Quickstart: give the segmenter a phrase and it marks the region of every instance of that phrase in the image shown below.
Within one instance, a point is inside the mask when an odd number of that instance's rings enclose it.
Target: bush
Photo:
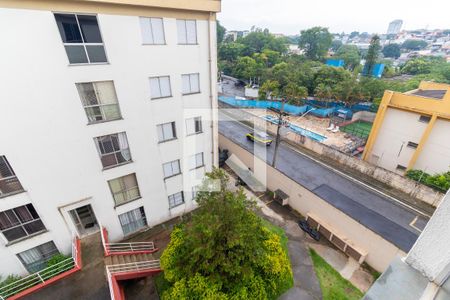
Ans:
[[[450,171],[443,173],[431,175],[421,170],[409,170],[406,174],[407,177],[414,180],[445,193],[450,189]]]
[[[42,273],[41,274],[41,275],[45,281],[46,280],[55,276],[71,269],[75,266],[73,260],[69,262],[70,261],[65,261],[67,262],[63,263],[62,262],[72,257],[61,254],[57,254],[53,256],[47,261],[47,268],[50,267],[54,266],[55,267],[51,269]]]

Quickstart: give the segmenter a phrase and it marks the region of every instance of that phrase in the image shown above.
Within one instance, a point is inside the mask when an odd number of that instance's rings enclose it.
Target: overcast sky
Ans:
[[[424,1],[414,0],[315,0],[222,0],[222,11],[217,17],[228,30],[247,30],[253,25],[263,28],[268,28],[273,33],[296,34],[301,30],[315,26],[328,27],[331,32],[349,32],[354,31],[374,33],[385,33],[389,22],[395,19],[403,19],[403,29],[413,29],[426,28],[430,29],[441,28],[450,28],[450,0],[428,0]]]

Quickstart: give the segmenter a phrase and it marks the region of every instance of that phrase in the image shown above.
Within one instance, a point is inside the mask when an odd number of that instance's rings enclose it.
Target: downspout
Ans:
[[[217,73],[213,65],[212,52],[214,51],[213,46],[217,47],[217,42],[214,37],[211,36],[213,30],[211,30],[214,13],[210,11],[208,19],[208,45],[209,43],[208,51],[209,77],[208,75],[210,87],[209,90],[209,98],[211,105],[211,128],[212,134],[211,138],[212,142],[212,162],[213,166],[218,167],[218,143],[218,105],[216,99],[217,93],[214,95],[216,80],[213,80],[213,75]]]

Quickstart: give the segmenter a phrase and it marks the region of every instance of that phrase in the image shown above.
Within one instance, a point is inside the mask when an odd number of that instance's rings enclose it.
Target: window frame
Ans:
[[[150,99],[153,100],[161,99],[165,98],[169,98],[173,97],[172,88],[171,84],[170,75],[164,75],[162,76],[153,76],[149,77],[150,91]],[[158,79],[158,85],[160,93],[162,96],[161,89],[161,78],[165,78],[166,76],[168,79],[170,91],[170,95],[166,96],[153,97],[152,95],[151,84],[151,80],[154,79]]]
[[[185,200],[184,193],[185,192],[182,191],[169,195],[168,196],[169,210],[172,209],[173,209],[182,205],[185,204]],[[174,202],[176,201],[175,196],[181,194],[181,202]],[[173,202],[176,205],[171,205],[171,199]],[[171,198],[172,196],[172,199]]]
[[[191,73],[181,74],[182,80],[182,86],[181,84],[182,90],[181,89],[182,96],[197,94],[201,93],[201,90],[200,85],[201,87],[200,80],[200,73],[198,72],[196,73]],[[194,93],[191,88],[191,76],[194,76],[192,75],[197,75],[198,79],[198,91],[194,91]],[[188,76],[189,80],[189,86],[190,90],[188,93],[184,93],[183,90],[183,78],[184,76]]]
[[[102,65],[109,64],[108,54],[107,53],[105,43],[100,25],[98,21],[98,14],[92,13],[79,13],[73,12],[55,11],[51,11],[54,17],[58,32],[60,36],[66,56],[69,62],[69,66],[97,65]],[[83,41],[82,43],[65,43],[60,33],[57,21],[55,17],[56,14],[70,15],[74,15],[78,26],[77,26]],[[98,28],[102,43],[85,43],[80,24],[78,19],[78,15],[83,16],[95,16],[97,23]],[[89,62],[77,63],[71,63],[68,55],[66,50],[66,46],[83,46],[84,52],[88,61]],[[86,45],[93,46],[103,46],[103,50],[105,54],[106,62],[90,62],[90,60],[86,46]]]
[[[153,17],[139,16],[139,24],[141,32],[142,44],[143,45],[148,46],[146,45],[152,46],[156,46],[167,45],[166,37],[165,33],[165,29],[164,18],[160,17]],[[150,26],[150,30],[152,37],[153,42],[155,40],[154,37],[153,27],[151,23],[151,19],[160,19],[162,24],[162,33],[164,41],[163,43],[158,43],[152,42],[154,43],[148,43],[144,42],[144,35],[142,27],[141,19],[148,19]]]
[[[91,125],[101,123],[109,122],[119,120],[123,120],[122,114],[119,103],[117,93],[114,82],[113,80],[98,80],[100,81],[83,82],[79,82],[75,83],[80,99],[81,102],[87,118],[88,120],[88,124],[86,125]],[[78,86],[84,84],[92,84],[93,90],[94,90],[96,95],[97,95],[97,89],[95,85],[95,83],[104,83],[107,82],[111,82],[114,90],[115,97],[116,103],[114,104],[108,104],[88,105],[86,106],[84,105],[80,90],[79,90]],[[102,108],[102,107],[106,106],[110,106],[111,105],[116,105],[117,109],[119,113],[119,117],[112,119],[107,119],[96,121],[90,121],[89,118],[87,111],[87,108],[93,108],[98,107],[101,112],[103,118],[105,114]],[[97,102],[99,102],[98,100],[97,98]]]
[[[419,145],[420,144],[410,141],[408,141],[407,146],[409,148],[413,149],[417,149]]]
[[[204,156],[204,152],[200,152],[190,156],[189,161],[189,163],[191,163],[191,159],[194,158],[195,158],[195,167],[192,167],[191,164],[189,165],[190,171],[195,170],[201,168],[205,166]],[[197,165],[197,156],[200,155],[201,155],[202,159],[202,163],[201,165]]]
[[[158,144],[159,144],[175,140],[177,139],[176,121],[170,121],[172,122],[160,123],[162,124],[157,124],[157,130]],[[172,133],[173,137],[171,138],[160,140],[159,137],[159,129],[162,125],[163,126],[169,124],[171,124],[172,129]],[[164,137],[164,131],[162,128],[162,133]]]
[[[199,134],[203,133],[203,124],[201,115],[200,116],[188,118],[185,120],[186,124],[186,136],[196,135]],[[188,125],[188,121],[193,120],[194,124],[194,131],[196,127],[197,118],[199,120],[200,126],[200,131],[188,132],[189,127]]]
[[[117,207],[128,203],[142,198],[142,196],[140,192],[139,184],[137,178],[136,173],[132,173],[111,179],[107,181],[110,191],[114,201],[115,207]],[[124,184],[122,180],[120,183],[122,189],[118,192],[114,193],[110,182],[117,180],[120,180],[128,176],[133,176],[133,174],[136,184],[136,185],[132,187],[127,189],[123,189]],[[131,190],[137,188],[138,196],[128,199],[124,202],[118,203],[115,197],[116,194],[121,194],[126,193]]]
[[[164,179],[165,180],[169,178],[177,176],[181,174],[182,174],[181,165],[180,159],[176,159],[176,160],[169,161],[165,163],[162,164]],[[173,173],[172,174],[168,176],[165,174],[165,170],[164,166],[168,164],[171,164],[172,173],[173,171],[173,164],[175,161],[178,165],[178,173]]]
[[[431,120],[431,116],[424,115],[420,115],[419,118],[419,120],[418,121],[422,123],[429,123]]]
[[[117,217],[121,226],[124,236],[128,236],[138,232],[145,228],[146,227],[148,227],[147,216],[146,217],[144,206],[140,206],[136,208],[117,215]],[[144,221],[144,226],[141,227],[134,231],[131,231],[127,233],[126,234],[123,228],[124,224],[123,224],[122,223],[120,216],[123,215],[125,215],[134,211],[139,210],[141,215],[141,219],[138,219]],[[132,223],[137,223],[138,220],[134,220]],[[131,223],[127,223],[129,224],[125,224],[126,225],[131,224]]]
[[[198,45],[198,35],[197,20],[195,19],[176,19],[177,27],[177,44],[180,45]],[[188,40],[188,36],[187,21],[193,21],[195,24],[195,42],[193,43],[189,43]],[[178,38],[178,21],[183,21],[184,23],[184,34],[186,42],[185,43],[181,43]]]
[[[20,188],[11,192],[7,193],[3,193],[0,188],[0,199],[3,198],[20,193],[25,192],[25,190],[22,185],[20,181],[14,171],[6,157],[6,155],[0,155],[0,160],[3,160],[4,163],[12,175],[5,177],[0,177],[0,183],[5,182],[7,185],[7,181],[11,181],[14,184],[19,184],[17,185],[21,187]]]
[[[13,222],[6,213],[7,211],[11,211],[19,223],[4,229],[0,229],[0,232],[3,236],[7,242],[7,246],[30,238],[48,231],[40,216],[34,207],[32,203],[28,203],[28,204],[17,206],[13,208],[1,211],[0,213],[4,214],[11,224],[13,224]],[[12,240],[8,239],[4,232],[9,231],[17,228],[21,228],[26,235],[20,237]],[[25,207],[27,209],[28,213],[33,219],[28,221],[23,222],[20,218],[18,213],[15,210],[21,207]],[[26,227],[26,225],[33,223],[40,223],[43,228],[33,233],[29,233]],[[29,208],[30,205],[36,214],[38,218],[34,218]]]
[[[20,252],[16,254],[16,256],[28,272],[31,273],[39,272],[38,268],[35,270],[31,268],[30,264],[26,264],[21,256],[24,253],[34,249],[37,248],[40,255],[42,259],[38,261],[34,262],[34,264],[40,263],[41,264],[45,264],[55,255],[57,255],[61,253],[56,245],[53,240],[50,240],[50,241],[40,244],[36,246]],[[43,246],[51,243],[54,247],[55,250],[56,248],[56,252],[43,253],[42,249],[39,248]],[[45,267],[40,269],[41,270],[45,269]],[[50,254],[52,255],[47,255]]]
[[[408,168],[402,165],[398,164],[397,163],[396,170],[401,171],[406,171],[407,169]]]
[[[103,136],[94,137],[94,142],[97,149],[98,154],[100,158],[100,161],[104,170],[110,169],[119,166],[127,164],[133,162],[133,159],[131,153],[128,137],[125,131],[121,132],[119,132],[110,134],[102,135]],[[122,153],[122,151],[126,149],[114,150],[114,151],[103,154],[102,154],[98,139],[115,135],[119,136],[119,134],[124,134],[126,138],[127,142],[128,148],[127,148],[130,158],[131,159],[119,163],[117,157],[117,153]],[[103,164],[102,158],[105,156],[110,155],[114,154],[117,164],[105,166]],[[114,144],[113,143],[110,137],[111,144]]]

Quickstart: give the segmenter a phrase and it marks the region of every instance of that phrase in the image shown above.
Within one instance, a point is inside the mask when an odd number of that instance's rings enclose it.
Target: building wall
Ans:
[[[407,146],[409,141],[416,143],[418,144],[425,129],[428,123],[419,122],[420,115],[416,113],[403,111],[396,109],[388,108],[373,147],[368,161],[391,171],[396,171],[397,164],[406,167],[414,153],[415,149]]]
[[[215,102],[215,63],[215,35],[215,20],[197,20],[198,45],[177,45],[176,18],[164,18],[166,45],[143,45],[138,16],[98,14],[97,18],[109,64],[76,66],[69,64],[52,12],[43,10],[0,9],[0,25],[2,32],[2,47],[0,80],[2,84],[0,91],[0,126],[3,130],[0,142],[0,155],[6,156],[26,192],[0,199],[0,212],[32,202],[49,232],[6,246],[6,240],[0,233],[0,275],[26,272],[15,254],[53,239],[60,252],[70,253],[71,231],[75,230],[67,210],[90,203],[98,221],[108,229],[112,242],[124,237],[117,215],[141,206],[144,207],[148,224],[152,226],[192,208],[191,189],[213,164],[213,134],[217,129],[211,121],[211,107]],[[89,125],[76,88],[75,83],[113,79],[123,119],[104,123]],[[102,171],[102,165],[93,139],[97,136],[126,131],[133,162]],[[142,198],[114,208],[114,203],[107,181],[135,172]],[[173,97],[150,101],[149,76],[169,75]],[[200,94],[181,96],[181,73],[200,73]],[[156,124],[176,121],[178,140],[158,144]],[[164,182],[162,163],[181,158],[183,174]],[[185,131],[185,119],[191,116],[202,116],[203,134],[186,137]],[[205,167],[194,171],[188,171],[188,156],[204,151]],[[169,210],[167,195],[185,189],[185,205]],[[208,60],[210,53],[212,61],[210,66]],[[192,17],[186,12],[186,18]]]
[[[267,182],[268,188],[271,190],[281,189],[289,195],[289,205],[304,216],[308,214],[312,214],[317,216],[326,223],[331,225],[333,230],[342,234],[340,237],[349,240],[354,246],[367,252],[366,262],[378,271],[382,272],[388,267],[392,259],[398,255],[402,256],[407,255],[402,250],[348,216],[297,183],[277,170],[267,165],[261,160],[223,136],[219,134],[219,142],[221,149],[229,149],[229,155],[234,154],[246,165],[253,170],[261,169],[262,164],[267,172],[255,171],[255,175],[260,182]],[[267,178],[263,177],[267,174]]]

